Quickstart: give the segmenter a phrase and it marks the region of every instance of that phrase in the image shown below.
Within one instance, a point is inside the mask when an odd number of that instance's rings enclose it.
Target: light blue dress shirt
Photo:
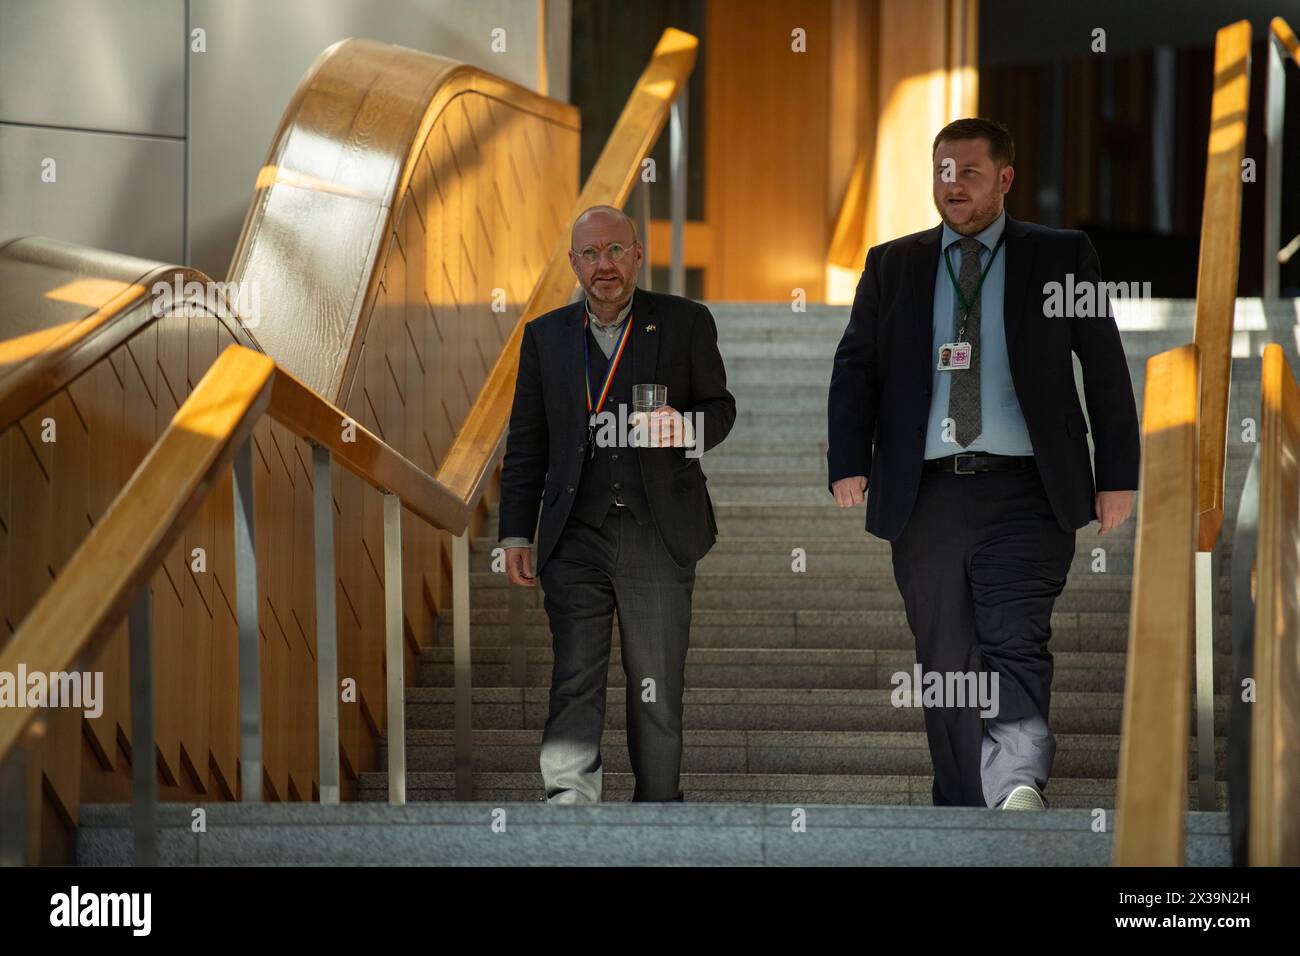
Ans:
[[[941,257],[936,274],[933,319],[933,343],[930,355],[932,374],[932,401],[927,428],[925,458],[930,459],[973,451],[1005,455],[1028,456],[1034,453],[1011,377],[1004,322],[1006,248],[1004,244],[987,275],[981,290],[981,335],[980,344],[982,433],[965,449],[954,441],[943,441],[943,423],[948,414],[952,376],[968,374],[966,370],[936,371],[941,345],[956,341],[955,289]],[[1006,215],[1004,210],[997,219],[974,237],[984,246],[980,254],[981,269],[988,265],[989,258],[1005,227]],[[962,255],[957,243],[962,238],[945,223],[942,230],[942,255],[949,255],[954,275],[960,277]]]

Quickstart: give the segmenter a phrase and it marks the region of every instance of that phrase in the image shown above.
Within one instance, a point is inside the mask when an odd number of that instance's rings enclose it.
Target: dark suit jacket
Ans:
[[[1074,283],[1100,282],[1099,258],[1085,233],[1017,222],[1008,215],[1005,226],[1005,325],[1011,375],[1034,451],[1035,460],[1057,520],[1064,530],[1076,530],[1095,518],[1095,490],[1136,490],[1140,449],[1137,413],[1126,359],[1114,316],[1046,317],[1044,285],[1074,273]],[[869,251],[846,329],[836,353],[829,395],[828,468],[830,482],[857,475],[868,476],[867,531],[892,541],[902,533],[916,500],[924,455],[931,396],[934,291],[942,225],[874,247]],[[1079,355],[1095,450],[1096,484],[1085,436],[1088,430],[1076,391],[1071,352]]]
[[[537,574],[541,571],[570,515],[583,466],[587,426],[583,349],[585,303],[581,300],[536,318],[525,326],[501,482],[499,537],[532,537],[538,527]],[[726,387],[725,368],[718,349],[716,323],[706,307],[688,299],[636,289],[629,319],[635,384],[665,384],[668,404],[680,412],[700,414],[703,421],[702,445],[706,451],[722,442],[735,420],[735,400]],[[702,557],[716,540],[716,523],[699,458],[686,456],[683,448],[637,448],[636,452],[652,517],[673,560],[683,568]]]

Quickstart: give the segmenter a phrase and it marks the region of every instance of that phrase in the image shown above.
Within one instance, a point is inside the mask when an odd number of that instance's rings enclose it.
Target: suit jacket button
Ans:
[[[567,488],[567,493],[572,494],[574,493],[575,489],[573,486],[571,486]]]
[[[917,432],[918,436],[924,438],[926,431],[925,427],[918,427]]]
[[[617,490],[621,488],[621,484],[618,482],[614,482],[613,484],[613,488]]]
[[[616,461],[617,461],[619,457],[616,453],[611,455],[611,460]]]

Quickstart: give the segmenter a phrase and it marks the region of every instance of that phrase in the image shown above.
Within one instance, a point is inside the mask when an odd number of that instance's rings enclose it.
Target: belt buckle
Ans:
[[[976,472],[973,468],[968,471],[963,471],[960,466],[961,459],[965,458],[973,462],[976,457],[974,453],[960,453],[953,456],[954,474],[959,475],[974,475]]]

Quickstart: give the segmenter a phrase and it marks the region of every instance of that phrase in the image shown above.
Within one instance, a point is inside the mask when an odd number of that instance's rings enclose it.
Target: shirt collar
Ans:
[[[591,309],[589,302],[584,295],[584,305],[589,323],[591,326],[600,328],[607,331],[616,329],[627,319],[632,307],[632,301],[630,298],[627,304],[619,313],[615,322],[608,326],[600,324]]]
[[[1006,217],[1005,208],[999,216],[983,230],[972,237],[980,241],[986,248],[991,250],[996,244],[1004,231]],[[944,222],[942,233],[942,249],[947,250],[955,242],[965,237],[955,232]]]

